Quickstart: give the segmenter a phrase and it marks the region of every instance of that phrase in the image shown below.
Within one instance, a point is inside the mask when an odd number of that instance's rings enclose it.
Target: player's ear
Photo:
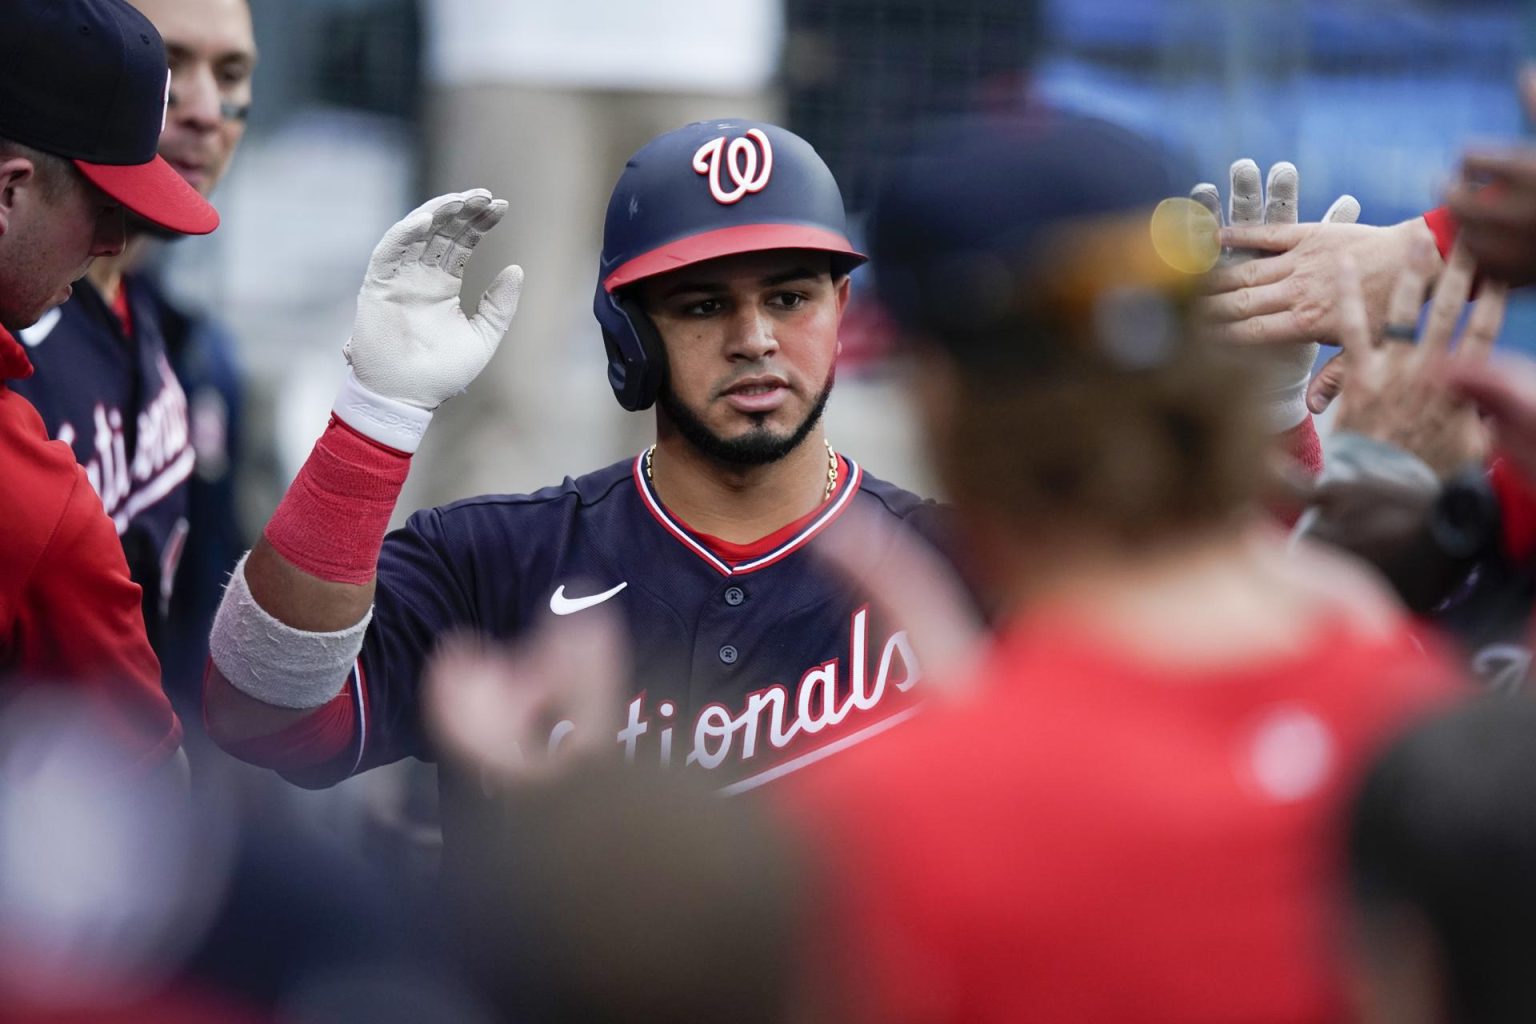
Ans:
[[[835,279],[836,284],[838,316],[840,322],[848,304],[851,294],[850,275],[844,274]]]
[[[0,161],[0,236],[8,230],[17,203],[20,190],[36,179],[36,169],[31,160],[20,156],[14,156]]]

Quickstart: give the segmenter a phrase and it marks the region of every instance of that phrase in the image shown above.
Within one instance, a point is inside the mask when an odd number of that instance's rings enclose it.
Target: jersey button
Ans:
[[[721,661],[728,665],[733,664],[738,660],[739,654],[738,650],[732,645],[726,644],[719,649],[718,655]]]
[[[727,604],[733,607],[741,605],[745,599],[744,591],[740,587],[733,586],[724,591],[724,598]]]

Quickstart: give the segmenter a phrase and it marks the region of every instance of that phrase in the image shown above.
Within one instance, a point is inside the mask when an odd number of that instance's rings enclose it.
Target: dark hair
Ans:
[[[1536,704],[1525,697],[1486,697],[1418,726],[1398,740],[1372,767],[1354,803],[1349,829],[1349,877],[1352,899],[1369,942],[1403,910],[1412,911],[1430,926],[1441,961],[1450,1020],[1472,1024],[1536,1020],[1536,822]]]
[[[1131,544],[1229,521],[1258,495],[1266,472],[1264,436],[1254,408],[1249,373],[1227,354],[1190,342],[1158,368],[1145,372],[1112,371],[1077,365],[1039,376],[958,367],[959,395],[948,424],[931,441],[946,487],[959,505],[987,513],[1020,535],[1039,534],[1057,528],[1094,532]],[[1036,344],[1018,337],[1019,346]]]

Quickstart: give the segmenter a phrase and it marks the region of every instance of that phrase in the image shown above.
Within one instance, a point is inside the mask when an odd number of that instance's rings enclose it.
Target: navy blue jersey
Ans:
[[[195,461],[189,438],[186,398],[170,365],[153,294],[134,280],[124,278],[132,335],[88,281],[76,282],[72,299],[19,335],[36,370],[31,377],[11,384],[36,407],[50,436],[69,444],[114,524],[125,551],[131,576],[144,591],[144,618],[152,644],[159,648],[160,630],[168,610],[174,571],[187,531],[186,485]]]
[[[190,443],[195,453],[195,469],[186,486],[187,515],[190,526],[176,576],[163,642],[159,647],[165,688],[189,729],[201,729],[201,679],[208,657],[208,639],[216,611],[232,569],[250,545],[237,516],[237,485],[244,471],[243,417],[245,392],[235,337],[214,317],[177,308],[153,282],[145,282],[155,302],[171,364],[187,400]]]
[[[939,506],[865,474],[849,459],[841,486],[808,523],[770,550],[741,564],[726,564],[664,509],[643,473],[643,456],[529,495],[479,497],[418,513],[385,540],[379,565],[374,614],[350,687],[361,725],[357,744],[335,763],[294,779],[304,785],[326,785],[357,771],[409,756],[432,759],[418,711],[418,682],[425,661],[443,634],[462,629],[509,640],[559,613],[577,614],[599,597],[623,617],[635,663],[616,748],[633,761],[709,770],[728,791],[745,791],[797,770],[896,723],[915,710],[920,669],[905,633],[891,629],[879,612],[821,565],[811,550],[856,504],[934,538],[944,514]]]

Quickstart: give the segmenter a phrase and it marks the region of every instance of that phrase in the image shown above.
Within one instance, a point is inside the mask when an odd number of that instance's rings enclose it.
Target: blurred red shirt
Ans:
[[[0,327],[0,589],[0,693],[12,698],[19,687],[64,686],[71,695],[84,698],[81,710],[103,723],[120,748],[123,768],[154,767],[172,755],[180,744],[181,726],[161,688],[158,662],[148,643],[143,622],[140,589],[132,580],[114,527],[68,446],[49,440],[37,411],[3,382],[30,375],[33,369],[20,343]]]
[[[1426,654],[1407,630],[1372,637],[1336,620],[1319,629],[1308,650],[1212,671],[1148,665],[1099,641],[1081,623],[1036,614],[1012,625],[978,670],[984,684],[959,706],[934,707],[907,724],[833,760],[785,790],[789,810],[822,860],[812,979],[843,993],[845,1019],[926,1022],[1326,1022],[1345,1018],[1345,1000],[1332,946],[1342,803],[1370,755],[1404,721],[1460,692],[1447,663]]]

